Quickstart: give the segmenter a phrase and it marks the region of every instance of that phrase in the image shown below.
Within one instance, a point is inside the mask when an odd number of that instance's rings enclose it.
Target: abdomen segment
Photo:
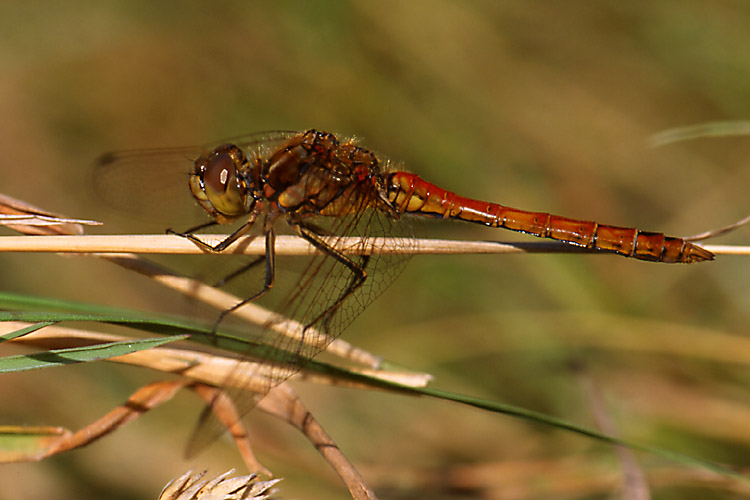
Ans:
[[[389,200],[400,213],[422,214],[446,218],[452,218],[494,227],[498,227],[561,241],[581,247],[599,249],[642,260],[669,263],[688,263],[713,260],[714,255],[703,248],[681,238],[666,236],[661,233],[647,232],[636,229],[600,224],[596,222],[572,219],[539,212],[531,212],[459,196],[422,179],[417,175],[404,172],[396,172],[389,175],[387,185]]]

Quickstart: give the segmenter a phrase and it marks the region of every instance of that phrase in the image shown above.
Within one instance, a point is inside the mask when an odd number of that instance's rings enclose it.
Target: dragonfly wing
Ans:
[[[113,209],[112,218],[120,225],[137,227],[139,231],[163,232],[167,227],[182,230],[210,220],[209,216],[197,205],[188,186],[189,175],[197,158],[208,153],[221,144],[232,143],[246,150],[248,155],[264,154],[292,136],[293,132],[276,131],[257,133],[217,141],[197,146],[109,152],[99,157],[94,163],[92,170],[93,191],[101,206]],[[117,214],[125,214],[136,224],[126,224]]]
[[[354,238],[355,242],[345,254],[355,266],[361,267],[367,275],[365,281],[349,295],[354,273],[331,253],[319,252],[310,257],[276,257],[276,284],[268,294],[256,302],[278,313],[278,320],[265,323],[256,333],[244,336],[251,342],[270,346],[272,351],[286,353],[291,363],[264,362],[263,373],[250,374],[239,366],[231,372],[224,384],[224,390],[235,403],[240,418],[250,411],[269,390],[300,370],[304,364],[325,349],[332,340],[339,336],[364,309],[391,284],[402,270],[409,257],[408,253],[363,255],[372,237],[397,236],[408,237],[407,241],[414,242],[410,224],[405,220],[395,220],[383,212],[374,208],[373,200],[360,197],[350,200],[351,206],[361,208],[350,215],[339,217],[320,217],[304,222],[319,229],[321,237],[336,235],[330,241],[335,248],[346,238]],[[193,455],[214,440],[226,430],[213,413],[206,411],[202,416],[190,442],[188,452]],[[242,378],[257,377],[254,393],[243,390],[248,384]],[[289,325],[285,320],[294,321],[290,336],[278,332]]]

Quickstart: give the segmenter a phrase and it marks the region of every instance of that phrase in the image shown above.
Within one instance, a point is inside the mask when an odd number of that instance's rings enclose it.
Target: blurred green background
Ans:
[[[363,138],[364,143],[434,182],[463,194],[523,208],[685,236],[733,222],[750,211],[750,138],[707,138],[651,149],[648,137],[666,129],[705,122],[747,119],[750,110],[750,4],[741,1],[459,2],[68,2],[64,4],[6,1],[0,7],[0,129],[2,192],[69,216],[103,219],[87,185],[91,160],[112,149],[188,145],[262,130],[315,128]],[[586,425],[596,425],[584,382],[598,386],[608,415],[622,436],[739,467],[750,467],[749,347],[750,271],[745,258],[721,257],[714,263],[691,266],[656,265],[603,255],[415,257],[400,279],[350,327],[345,339],[401,364],[437,375],[436,386],[547,412]],[[611,448],[581,437],[444,403],[377,393],[296,384],[303,400],[382,498],[613,498],[620,492],[621,469]],[[90,447],[37,464],[0,465],[0,498],[155,498],[164,482],[191,467],[216,472],[243,465],[229,443],[222,443],[190,462],[182,460],[183,446],[202,407],[197,398],[185,395]],[[160,378],[157,373],[104,364],[5,376],[0,386],[0,423],[81,427],[125,399],[138,385]],[[46,255],[1,255],[0,272],[4,290],[154,310],[178,303],[163,290],[102,261]],[[304,439],[267,416],[254,413],[249,420],[258,457],[280,477],[286,498],[347,498],[347,492]],[[639,453],[655,498],[740,498],[731,483],[703,481],[695,472]],[[439,237],[518,240],[523,237],[460,223],[427,223],[427,233]],[[716,240],[717,244],[747,242],[747,228]],[[585,365],[584,376],[572,372],[570,364]]]

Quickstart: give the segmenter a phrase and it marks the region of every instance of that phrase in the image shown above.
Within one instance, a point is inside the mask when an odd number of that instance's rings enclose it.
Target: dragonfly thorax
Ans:
[[[196,159],[193,170],[190,175],[189,183],[192,194],[203,209],[207,211],[219,224],[229,223],[242,216],[252,211],[255,201],[252,190],[247,184],[247,180],[242,174],[247,168],[248,162],[242,150],[233,144],[225,144],[218,147],[206,156],[202,156]]]

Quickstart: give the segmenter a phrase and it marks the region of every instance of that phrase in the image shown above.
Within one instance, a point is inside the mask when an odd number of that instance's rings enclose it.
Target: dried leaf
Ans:
[[[68,218],[39,208],[11,197],[0,194],[0,225],[4,225],[23,234],[34,235],[79,235],[84,233],[82,225],[101,225],[100,222],[89,220]]]

